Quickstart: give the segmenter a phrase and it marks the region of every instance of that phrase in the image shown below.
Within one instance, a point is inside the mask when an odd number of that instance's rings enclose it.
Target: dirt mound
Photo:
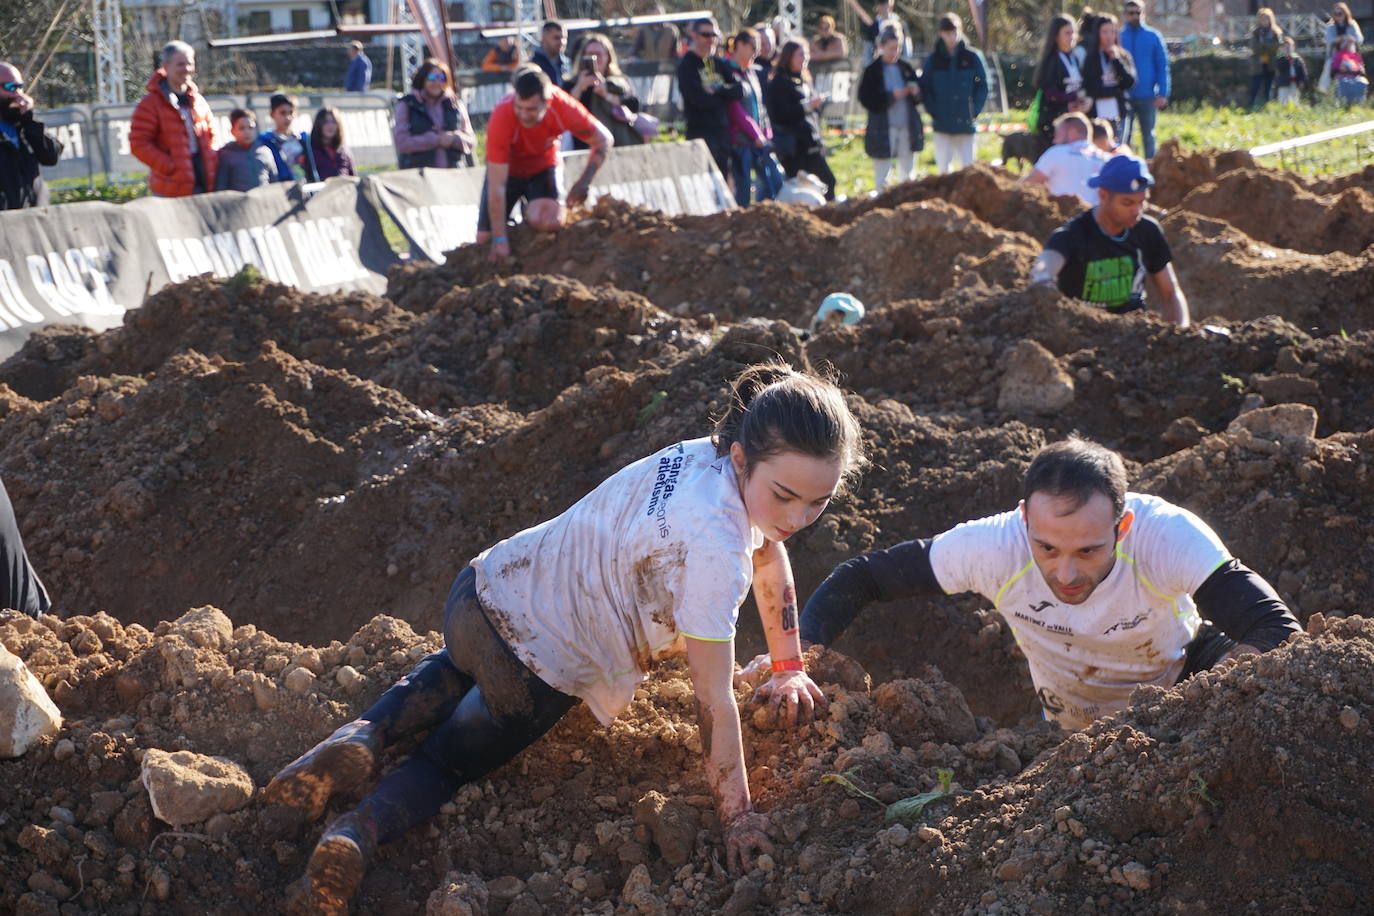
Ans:
[[[1361,187],[1349,188],[1334,195],[1326,196],[1311,193],[1293,176],[1286,173],[1255,169],[1237,169],[1191,191],[1178,205],[1181,209],[1222,220],[1255,239],[1285,248],[1322,255],[1334,251],[1357,255],[1374,242],[1374,195]]]
[[[1249,657],[1220,671],[1206,672],[1171,690],[1140,688],[1131,707],[1074,735],[1008,785],[962,797],[914,849],[890,850],[873,843],[872,879],[850,912],[923,912],[961,909],[976,900],[987,911],[1034,912],[1208,912],[1286,911],[1359,912],[1374,891],[1362,849],[1371,828],[1374,793],[1359,767],[1374,741],[1369,714],[1374,695],[1374,623],[1365,619],[1327,621],[1316,618],[1311,633],[1270,654]]]
[[[1157,183],[1151,191],[1151,202],[1168,210],[1174,208],[1195,188],[1214,181],[1230,171],[1243,168],[1256,169],[1258,164],[1248,152],[1241,150],[1221,151],[1217,150],[1185,151],[1178,139],[1171,139],[1161,144],[1149,165]]]
[[[1279,313],[1297,326],[1320,334],[1374,328],[1374,311],[1369,304],[1374,296],[1374,259],[1342,253],[1310,254],[1261,243],[1225,222],[1178,209],[1162,222],[1175,257],[1174,265],[1194,318],[1218,317],[1235,320],[1250,320]]]
[[[838,226],[844,226],[873,211],[898,208],[901,204],[938,200],[943,200],[965,209],[990,225],[1000,229],[1023,233],[1040,242],[1057,228],[1081,211],[1083,205],[1072,197],[1055,197],[1041,187],[1020,183],[1014,173],[980,163],[959,172],[902,183],[871,199],[855,199],[816,211],[820,217]]]

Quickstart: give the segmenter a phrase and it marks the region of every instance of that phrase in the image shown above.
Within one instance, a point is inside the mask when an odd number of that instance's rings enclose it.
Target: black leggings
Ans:
[[[803,170],[812,174],[825,183],[826,187],[825,199],[832,202],[835,198],[836,179],[823,153],[818,151],[804,154],[800,154],[778,157],[785,173],[788,178],[795,177],[798,172]]]
[[[387,746],[404,736],[438,725],[410,758],[386,776],[359,805],[357,814],[376,823],[378,843],[388,843],[433,816],[458,788],[495,770],[543,735],[579,700],[552,688],[524,665],[490,624],[476,595],[476,573],[469,565],[457,575],[448,597],[444,620],[445,650],[427,655],[412,672],[396,683],[360,718],[376,723]]]
[[[1200,672],[1214,667],[1223,655],[1235,648],[1238,644],[1213,624],[1204,622],[1193,639],[1185,648],[1185,666],[1178,678],[1179,683]]]

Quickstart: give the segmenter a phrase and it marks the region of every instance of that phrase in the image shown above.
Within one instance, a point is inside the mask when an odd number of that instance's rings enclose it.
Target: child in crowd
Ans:
[[[1093,138],[1093,145],[1110,155],[1135,155],[1126,143],[1118,143],[1112,123],[1104,118],[1094,118],[1092,122]]]
[[[331,107],[324,107],[316,114],[310,136],[311,150],[319,180],[342,175],[357,175],[353,159],[345,146],[343,129],[338,110]]]
[[[1368,83],[1362,58],[1358,51],[1358,45],[1353,37],[1348,36],[1340,40],[1339,49],[1332,59],[1331,74],[1334,81],[1337,97],[1348,107],[1363,101],[1367,91]]]
[[[297,107],[294,97],[278,93],[270,98],[270,116],[273,123],[273,130],[263,132],[258,139],[270,151],[274,159],[276,171],[273,181],[287,182],[301,180],[318,181],[312,154],[309,136],[303,132],[298,134],[290,132]]]
[[[228,190],[245,191],[272,182],[276,169],[271,152],[257,141],[257,125],[255,117],[252,113],[243,109],[235,109],[229,115],[231,130],[234,140],[219,149],[217,166],[213,190],[218,191]]]
[[[1294,40],[1290,37],[1285,37],[1279,54],[1275,60],[1276,76],[1275,80],[1277,100],[1282,105],[1297,105],[1300,100],[1300,94],[1307,81],[1308,76],[1303,58],[1297,53]]]

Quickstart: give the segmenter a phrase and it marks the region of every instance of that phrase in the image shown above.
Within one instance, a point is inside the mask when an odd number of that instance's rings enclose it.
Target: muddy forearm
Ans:
[[[707,778],[721,823],[726,824],[752,807],[745,769],[740,720],[732,692],[727,690],[725,696],[714,698],[697,698],[697,712]]]
[[[754,595],[770,656],[775,661],[799,659],[801,654],[797,597],[790,561],[784,546],[778,542],[768,542],[754,554]]]

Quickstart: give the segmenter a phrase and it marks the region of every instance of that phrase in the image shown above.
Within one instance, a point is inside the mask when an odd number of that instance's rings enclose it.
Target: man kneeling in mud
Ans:
[[[830,644],[869,602],[972,591],[983,595],[1002,614],[1027,659],[1037,695],[1047,717],[1070,729],[1083,728],[1096,718],[1123,709],[1136,685],[1168,686],[1238,655],[1268,651],[1302,628],[1266,581],[1232,557],[1215,533],[1192,513],[1155,496],[1127,492],[1125,466],[1119,454],[1087,440],[1073,438],[1042,448],[1024,475],[1022,503],[1014,510],[961,524],[931,539],[912,540],[846,561],[831,573],[806,604],[801,621],[802,642]]]

